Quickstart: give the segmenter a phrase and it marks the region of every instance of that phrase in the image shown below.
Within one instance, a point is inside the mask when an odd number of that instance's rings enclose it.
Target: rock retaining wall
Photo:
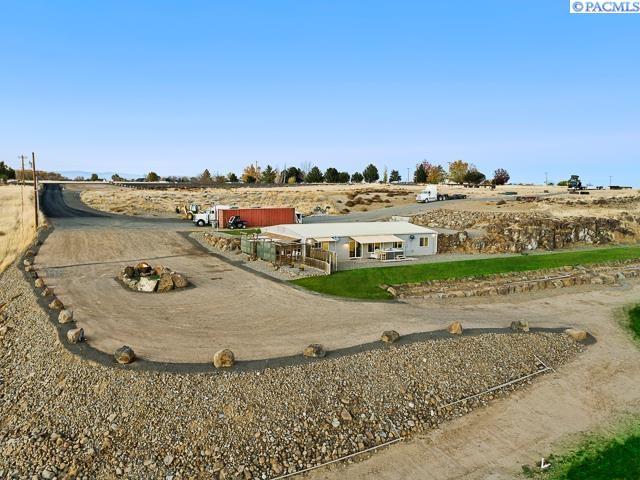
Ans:
[[[227,236],[222,236],[209,233],[204,233],[204,239],[208,244],[217,249],[223,251],[240,251],[240,238],[230,238]]]
[[[439,209],[412,217],[412,223],[433,228],[444,228],[458,231],[452,234],[440,234],[438,240],[438,252],[489,253],[521,252],[539,249],[548,250],[570,247],[577,244],[602,245],[612,243],[637,241],[640,231],[639,217],[627,214],[613,218],[591,217],[574,217],[558,218],[535,214],[525,214],[494,212],[470,212]]]
[[[611,285],[619,283],[628,278],[634,278],[640,276],[640,262],[633,261],[612,264],[594,265],[587,267],[579,266],[575,267],[569,266],[558,269],[550,269],[532,272],[522,272],[456,280],[437,280],[420,283],[394,285],[385,288],[396,298],[425,298],[438,299],[504,295],[537,291],[583,285]]]

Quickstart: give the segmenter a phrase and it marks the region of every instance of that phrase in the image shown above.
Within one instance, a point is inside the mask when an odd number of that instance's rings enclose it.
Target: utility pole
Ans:
[[[36,153],[32,152],[32,168],[33,174],[34,196],[34,210],[35,220],[34,224],[37,231],[39,224],[38,214],[39,210],[38,204],[39,204],[38,194],[37,175],[36,171],[35,154]]]
[[[548,184],[548,172],[545,172],[545,186],[549,185]]]
[[[405,183],[409,183],[409,179],[410,177],[409,173],[410,171],[410,167],[407,167],[407,177]]]
[[[610,174],[609,179],[609,188],[611,188],[612,182],[612,177]]]

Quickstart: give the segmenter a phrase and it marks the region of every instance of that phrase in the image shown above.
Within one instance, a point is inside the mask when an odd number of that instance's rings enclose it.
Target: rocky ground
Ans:
[[[441,228],[455,231],[455,233],[442,233],[438,239],[438,252],[479,253],[498,253],[569,248],[580,245],[602,245],[614,243],[636,243],[640,237],[640,216],[626,213],[607,218],[596,216],[564,216],[560,217],[544,213],[506,212],[481,212],[466,210],[452,210],[439,208],[412,217],[412,223],[433,228]]]
[[[396,298],[420,298],[439,299],[505,295],[579,286],[621,285],[636,279],[640,273],[640,263],[633,260],[601,264],[592,264],[588,266],[566,266],[559,268],[491,275],[474,278],[466,278],[450,280],[435,280],[418,283],[411,283],[387,286],[381,285]]]
[[[447,419],[467,413],[507,391],[493,393],[452,407],[439,408],[453,401],[538,370],[537,356],[557,368],[585,348],[563,334],[493,334],[391,346],[387,349],[313,362],[301,366],[242,373],[212,370],[211,374],[183,374],[143,373],[92,364],[70,354],[58,343],[52,326],[17,268],[11,266],[0,278],[0,303],[9,302],[3,309],[0,328],[2,347],[0,359],[0,478],[248,478],[269,478],[319,464],[393,439],[435,428]]]

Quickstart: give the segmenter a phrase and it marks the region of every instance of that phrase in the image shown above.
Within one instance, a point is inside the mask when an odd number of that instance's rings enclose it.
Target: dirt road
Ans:
[[[464,478],[473,479],[511,480],[520,472],[522,464],[531,466],[550,453],[556,453],[580,440],[583,434],[604,431],[629,415],[637,415],[640,410],[640,369],[635,367],[640,361],[640,351],[618,324],[619,309],[613,309],[626,295],[607,296],[602,293],[581,296],[561,296],[538,304],[518,301],[513,305],[516,310],[530,306],[537,312],[543,305],[556,311],[558,318],[579,322],[597,337],[598,342],[590,347],[578,362],[536,381],[535,388],[520,391],[485,408],[446,424],[438,431],[392,446],[362,462],[317,470],[309,477],[313,479],[427,479],[439,480]],[[638,291],[634,289],[632,299],[638,301]]]

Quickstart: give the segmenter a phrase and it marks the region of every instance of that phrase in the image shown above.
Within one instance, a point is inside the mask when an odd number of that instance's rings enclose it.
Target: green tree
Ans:
[[[322,173],[318,167],[316,166],[315,166],[310,169],[306,175],[305,180],[308,183],[322,183],[324,179],[324,177]]]
[[[417,166],[414,175],[414,182],[417,183],[426,183],[427,179],[427,172],[423,163],[422,163],[418,165]]]
[[[276,169],[275,171],[270,165],[267,165],[265,169],[262,171],[260,179],[260,183],[267,184],[274,184],[278,173]]]
[[[299,183],[303,180],[304,176],[304,174],[302,170],[294,166],[291,167],[286,170],[286,179],[287,183],[291,184],[292,183]],[[291,181],[291,179],[292,178],[295,180]]]
[[[338,183],[339,181],[339,173],[337,169],[332,167],[328,167],[324,175],[325,181],[328,183]]]
[[[157,173],[156,173],[152,171],[148,173],[146,177],[146,181],[151,182],[156,182],[160,180],[160,178]]]
[[[460,184],[464,183],[466,174],[469,170],[469,164],[460,159],[450,163],[449,166],[449,179],[454,182]]]
[[[238,178],[236,174],[234,172],[230,172],[227,176],[228,181],[232,183],[236,183],[238,182]]]
[[[399,182],[401,181],[401,177],[399,173],[399,171],[394,169],[395,170],[391,170],[389,178],[390,183],[391,182]]]
[[[509,173],[503,168],[499,168],[494,171],[493,183],[496,185],[504,185],[509,182],[510,178],[510,177]]]
[[[0,179],[7,180],[16,178],[15,170],[7,165],[6,165],[4,161],[0,162]]]
[[[383,178],[382,180],[384,184],[388,183],[388,173],[387,168],[385,165],[383,172]]]
[[[443,183],[446,178],[446,172],[444,168],[440,165],[436,165],[431,167],[428,172],[427,177],[427,183],[432,184],[436,184]]]
[[[379,175],[378,170],[376,166],[372,164],[369,164],[364,170],[362,174],[364,179],[367,183],[371,183],[375,182],[379,179]]]
[[[100,180],[99,176],[95,173],[92,173],[90,179],[90,181],[98,181]]]
[[[338,175],[337,182],[342,184],[347,183],[349,182],[350,178],[350,176],[348,172],[340,172]]]
[[[111,180],[115,182],[120,182],[125,180],[124,178],[119,175],[119,174],[116,173],[111,176]]]
[[[464,177],[464,181],[470,184],[474,185],[478,185],[482,183],[486,178],[485,174],[479,171],[475,167],[471,167],[467,172]]]
[[[213,183],[213,179],[211,174],[209,170],[205,169],[200,175],[197,180],[202,183],[208,184]]]
[[[363,174],[359,173],[361,172],[356,172],[351,175],[351,182],[356,183],[362,183],[363,179],[364,179]]]

